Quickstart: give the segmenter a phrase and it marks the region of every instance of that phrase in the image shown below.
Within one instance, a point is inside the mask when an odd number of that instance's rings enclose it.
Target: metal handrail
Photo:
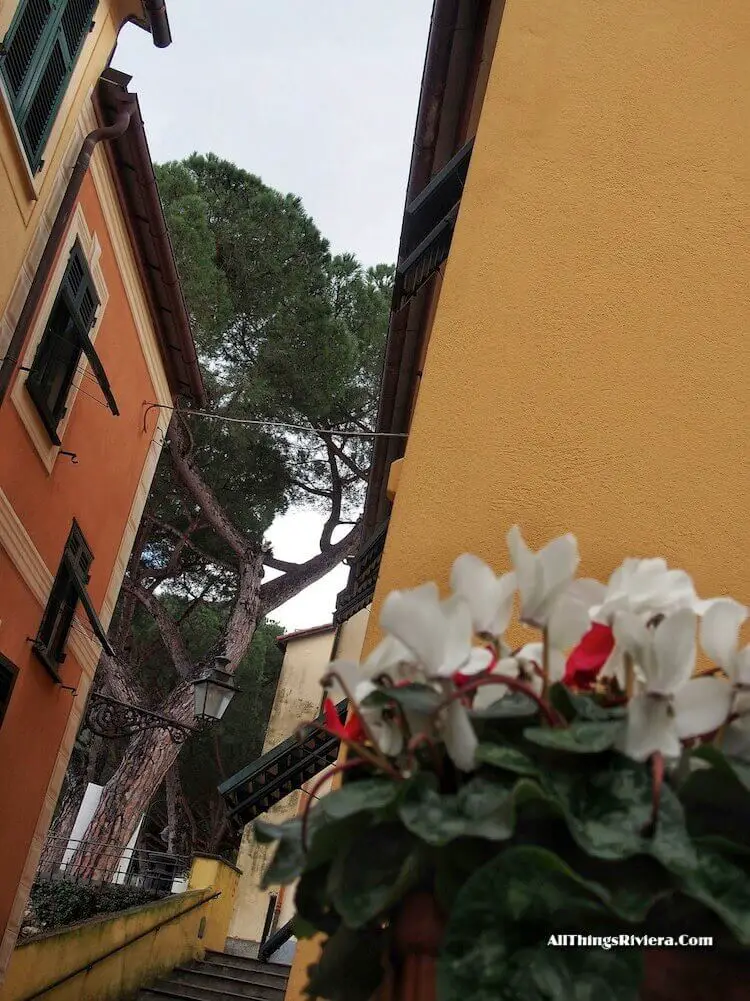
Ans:
[[[268,962],[271,956],[293,936],[293,928],[294,920],[292,919],[279,929],[264,942],[259,949],[258,956],[262,962]]]
[[[221,896],[221,891],[217,891],[210,896],[193,904],[184,910],[160,922],[84,965],[31,994],[25,997],[20,1001],[32,1001],[85,972],[89,972],[95,966],[129,946],[181,917]]]

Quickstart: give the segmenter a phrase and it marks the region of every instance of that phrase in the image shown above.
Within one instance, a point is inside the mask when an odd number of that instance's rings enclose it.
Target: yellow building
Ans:
[[[699,594],[732,594],[750,603],[745,557],[750,550],[750,528],[742,510],[750,479],[750,453],[745,429],[750,395],[748,273],[750,254],[750,7],[741,0],[715,5],[669,0],[465,0],[435,0],[410,175],[377,430],[409,438],[378,438],[366,504],[364,546],[339,606],[340,617],[373,598],[365,653],[378,641],[378,609],[388,591],[435,580],[443,587],[455,556],[470,550],[500,570],[509,569],[504,534],[518,522],[533,549],[567,530],[579,537],[584,575],[606,579],[625,556],[660,556],[693,572]],[[286,999],[299,999],[315,945],[299,946]]]

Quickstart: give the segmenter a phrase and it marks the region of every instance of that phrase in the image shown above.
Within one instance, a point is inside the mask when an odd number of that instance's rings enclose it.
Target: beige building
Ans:
[[[280,637],[278,642],[285,654],[261,758],[227,782],[222,790],[240,790],[237,805],[243,820],[260,816],[276,824],[293,817],[304,808],[306,787],[318,782],[325,767],[326,754],[333,751],[328,760],[335,761],[336,742],[330,740],[322,747],[308,748],[294,740],[299,725],[317,717],[321,711],[323,695],[321,680],[331,659],[358,660],[367,623],[368,609],[363,609],[339,630],[332,624],[295,632]],[[274,847],[255,843],[252,821],[245,826],[237,862],[243,874],[239,883],[233,919],[230,926],[228,947],[240,954],[254,954],[264,935],[286,925],[294,913],[294,887],[260,890],[260,884]],[[332,696],[338,703],[343,699],[343,693],[333,691]],[[329,790],[325,784],[319,791],[320,796]]]

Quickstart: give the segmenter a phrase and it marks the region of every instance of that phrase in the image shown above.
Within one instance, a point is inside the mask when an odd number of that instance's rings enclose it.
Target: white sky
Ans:
[[[364,264],[395,261],[432,0],[194,0],[168,0],[173,46],[158,51],[147,34],[131,25],[124,28],[112,66],[134,76],[129,88],[139,96],[152,156],[156,162],[181,158],[193,152],[213,152],[260,176],[270,186],[297,194],[335,251],[353,251]],[[331,621],[336,595],[346,583],[348,569],[341,567],[272,613],[289,631]],[[268,534],[278,558],[300,560],[315,554],[323,516],[296,508],[277,520]]]

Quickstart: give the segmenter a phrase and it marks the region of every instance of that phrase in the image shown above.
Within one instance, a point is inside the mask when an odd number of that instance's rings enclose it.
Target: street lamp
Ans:
[[[232,675],[224,669],[229,662],[229,658],[223,657],[216,657],[214,662],[217,666],[207,671],[200,677],[193,682],[194,696],[194,716],[197,721],[217,721],[222,718],[233,697],[239,690],[234,683]]]

